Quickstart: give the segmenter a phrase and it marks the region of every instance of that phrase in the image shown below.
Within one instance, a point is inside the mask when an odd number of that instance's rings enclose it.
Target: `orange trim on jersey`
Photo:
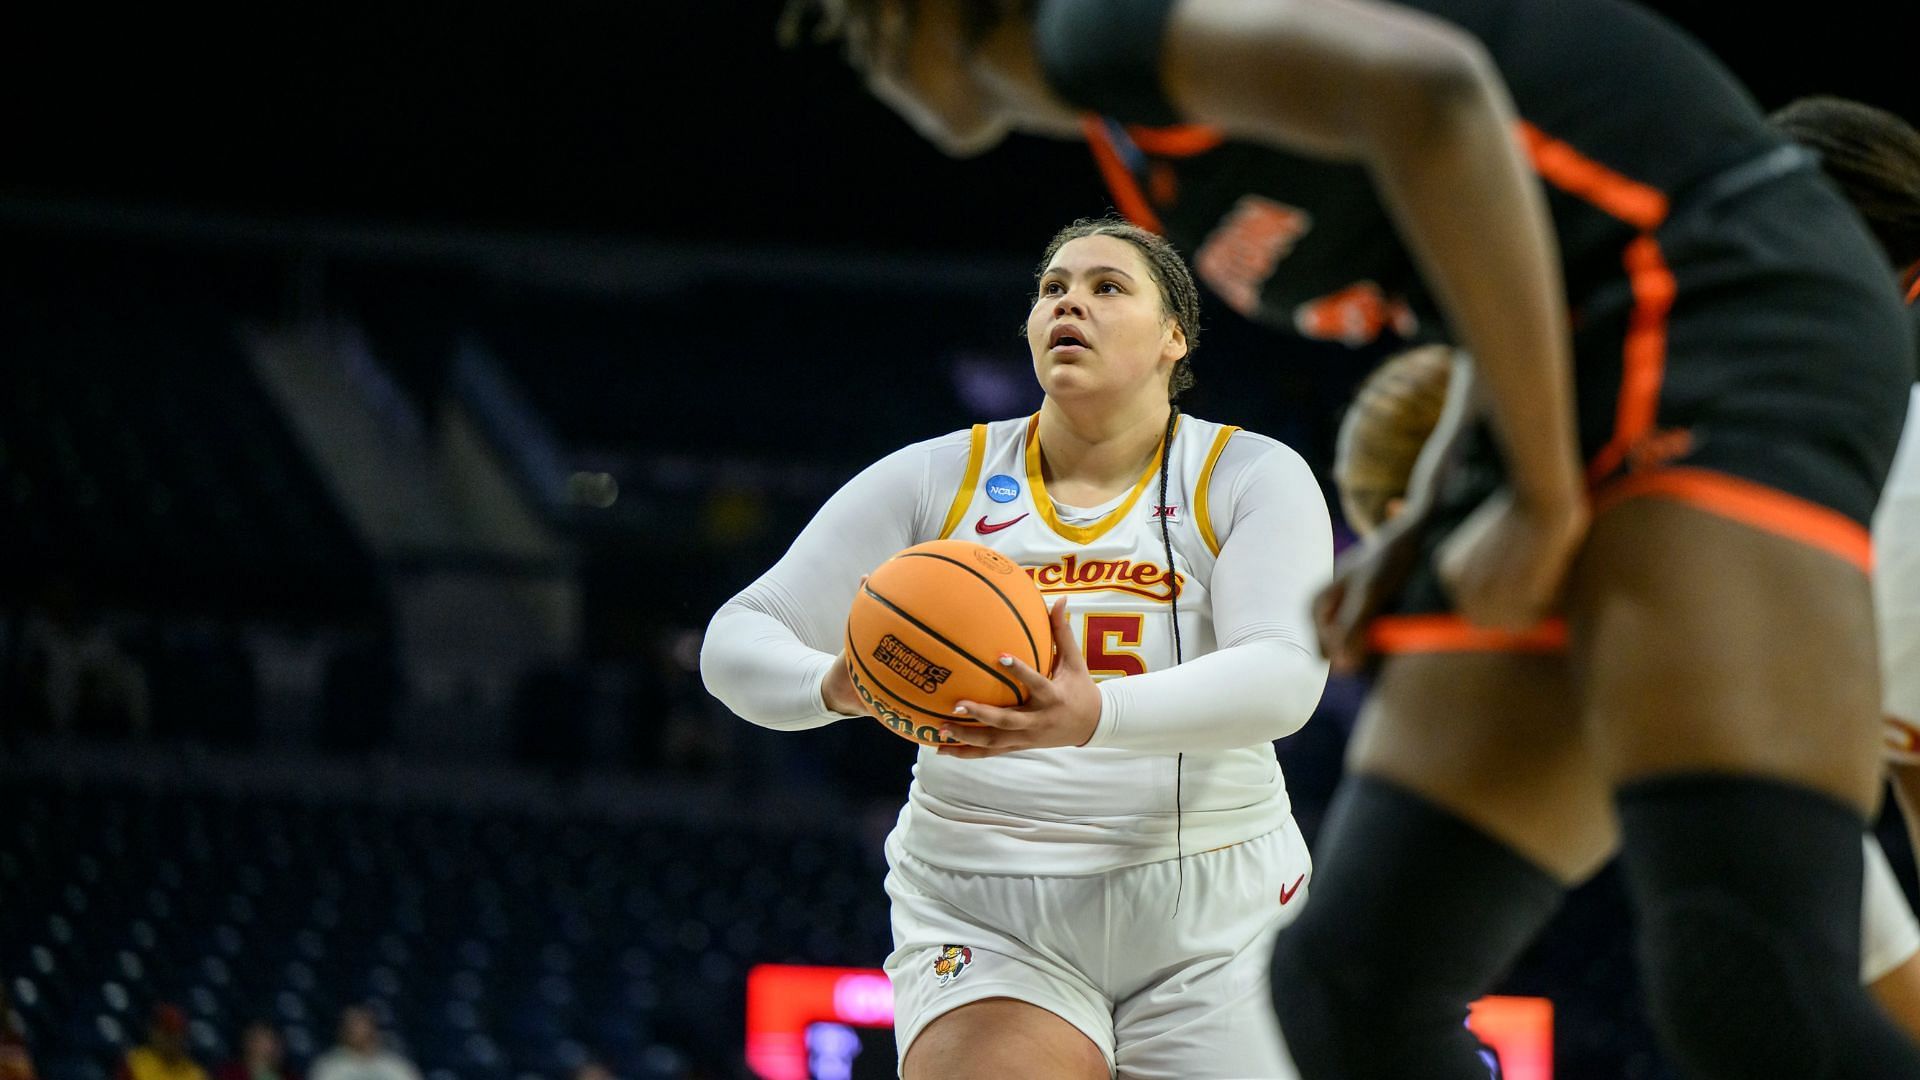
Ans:
[[[1906,291],[1905,299],[1908,305],[1913,305],[1920,302],[1920,261],[1916,263],[1906,271],[1906,276],[1903,285]]]
[[[1528,630],[1516,632],[1474,626],[1457,614],[1379,616],[1369,624],[1367,634],[1369,649],[1384,654],[1483,652],[1558,653],[1567,649],[1568,629],[1565,620],[1560,618],[1549,619]]]
[[[1868,529],[1835,510],[1764,485],[1716,471],[1686,466],[1673,466],[1628,475],[1596,494],[1592,508],[1595,517],[1631,498],[1651,496],[1679,501],[1713,514],[1832,554],[1869,573],[1873,563],[1871,539]]]
[[[1652,231],[1665,220],[1669,207],[1668,197],[1655,187],[1627,177],[1582,154],[1571,145],[1548,135],[1522,119],[1517,125],[1524,146],[1540,176],[1562,190],[1643,231]]]
[[[1170,450],[1171,438],[1164,442],[1123,502],[1104,517],[1089,526],[1072,526],[1061,521],[1044,482],[1038,430],[1038,413],[1030,421],[1025,450],[1026,469],[1032,500],[1041,517],[1058,536],[1077,544],[1091,543],[1107,533],[1133,508],[1142,493],[1159,473],[1162,457]],[[1176,417],[1174,431],[1177,437],[1181,417]]]
[[[1225,136],[1219,129],[1204,125],[1178,125],[1164,128],[1134,127],[1130,125],[1126,130],[1137,146],[1146,153],[1163,157],[1192,157],[1216,148],[1225,141]]]
[[[1221,546],[1212,527],[1210,516],[1210,483],[1217,462],[1232,435],[1242,429],[1229,425],[1219,432],[1210,448],[1199,476],[1197,488],[1192,498],[1195,519],[1200,535],[1212,553],[1217,556]]]
[[[1624,464],[1635,445],[1654,428],[1667,355],[1667,323],[1678,288],[1655,237],[1649,232],[1630,242],[1623,257],[1634,301],[1624,345],[1622,373],[1613,436],[1588,465],[1588,483],[1596,484]]]
[[[969,505],[983,465],[987,439],[987,425],[977,424],[971,428],[971,444],[968,464],[958,489],[955,494],[939,535],[940,540],[950,538],[963,519]]]
[[[1088,114],[1081,119],[1083,131],[1116,206],[1129,221],[1156,234],[1165,233],[1162,224],[1134,175],[1121,159],[1117,148],[1113,145],[1104,121],[1096,115]]]

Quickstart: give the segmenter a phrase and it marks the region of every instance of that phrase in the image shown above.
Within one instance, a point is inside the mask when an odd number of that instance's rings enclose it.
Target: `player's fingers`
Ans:
[[[965,745],[984,748],[996,746],[996,738],[1001,734],[992,728],[973,724],[950,724],[942,725],[942,734]]]
[[[1318,643],[1323,654],[1331,659],[1337,643],[1337,619],[1347,587],[1345,578],[1337,576],[1316,595],[1313,604],[1313,617]]]
[[[1334,628],[1334,654],[1328,656],[1344,672],[1350,673],[1359,669],[1366,657],[1366,632],[1377,602],[1371,575],[1362,575],[1361,579],[1350,584],[1342,597]]]
[[[1051,683],[1049,679],[1016,657],[1004,654],[999,657],[1000,666],[1025,687],[1029,694],[1029,704],[1043,693],[1047,696],[1043,700],[1051,700]]]
[[[1030,726],[1031,719],[1020,711],[963,700],[955,709],[955,715],[977,722],[990,728],[1006,730],[1018,730]],[[963,732],[969,725],[948,725]]]
[[[1078,640],[1072,632],[1066,597],[1061,597],[1055,601],[1049,610],[1049,617],[1058,658],[1054,670],[1056,674],[1062,669],[1085,672],[1086,666]]]
[[[997,756],[1007,751],[1003,750],[972,746],[963,744],[941,746],[936,752],[940,755],[969,760],[977,760]]]

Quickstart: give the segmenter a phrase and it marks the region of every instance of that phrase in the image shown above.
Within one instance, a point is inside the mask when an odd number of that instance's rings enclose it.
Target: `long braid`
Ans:
[[[1176,666],[1183,660],[1183,654],[1178,613],[1178,581],[1171,538],[1167,502],[1170,473],[1171,445],[1179,413],[1179,407],[1175,403],[1170,410],[1162,442],[1158,508],[1168,576],[1169,599]],[[1177,916],[1184,880],[1182,784],[1184,753],[1176,756],[1176,859],[1177,873],[1176,896],[1173,914]]]

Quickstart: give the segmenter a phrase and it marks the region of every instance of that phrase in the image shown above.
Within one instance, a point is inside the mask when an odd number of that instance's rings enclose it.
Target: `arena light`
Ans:
[[[806,1031],[810,1024],[826,1022],[869,1028],[890,1028],[893,1023],[893,997],[887,976],[878,969],[765,964],[750,969],[747,984],[747,1065],[760,1080],[810,1080]],[[1468,1026],[1500,1055],[1505,1080],[1551,1080],[1553,1007],[1548,999],[1532,997],[1488,997],[1474,1003]]]
[[[805,1032],[810,1023],[828,1021],[861,1027],[891,1028],[894,1014],[891,985],[884,972],[876,969],[765,964],[753,967],[748,974],[746,1019],[747,1027],[746,1057],[749,1068],[762,1080],[810,1080]]]

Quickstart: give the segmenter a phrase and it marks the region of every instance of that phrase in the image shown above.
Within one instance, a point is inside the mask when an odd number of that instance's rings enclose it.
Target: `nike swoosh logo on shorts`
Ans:
[[[1303,883],[1306,875],[1302,874],[1296,881],[1289,886],[1282,886],[1279,892],[1279,899],[1281,906],[1287,904],[1296,894]]]
[[[984,514],[976,523],[975,528],[978,534],[990,534],[1007,528],[1019,522],[1029,515],[1024,513],[1013,519],[998,523],[989,523]]]

